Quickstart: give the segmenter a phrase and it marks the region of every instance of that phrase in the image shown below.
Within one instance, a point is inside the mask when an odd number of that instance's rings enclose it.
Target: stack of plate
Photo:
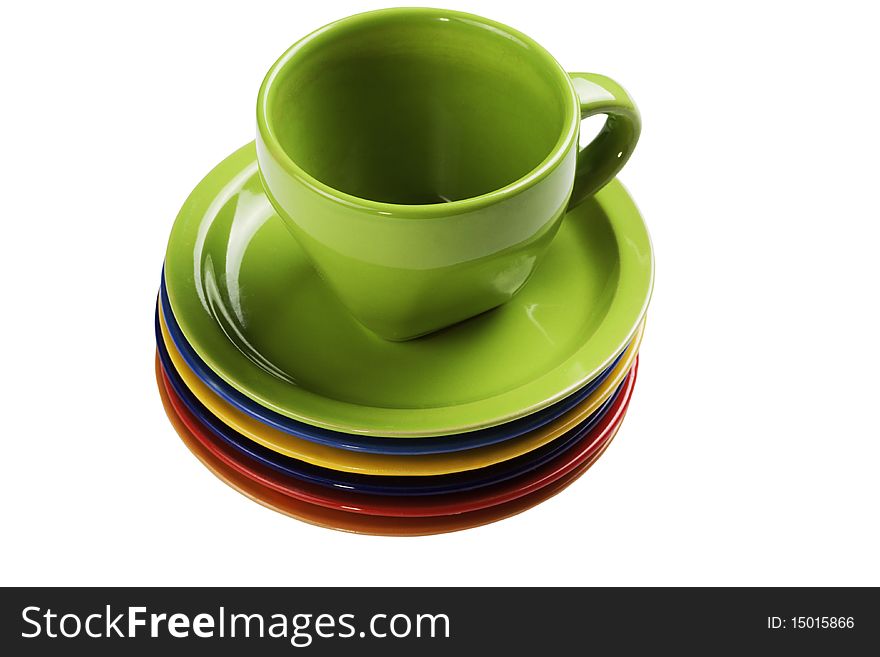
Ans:
[[[224,160],[197,186],[181,210],[170,237],[156,315],[158,383],[167,413],[188,448],[220,479],[261,504],[304,521],[341,530],[390,535],[418,535],[452,531],[489,523],[526,510],[569,486],[601,456],[620,427],[635,385],[640,341],[653,280],[653,255],[644,222],[623,186],[615,180],[567,215],[545,259],[520,293],[506,305],[430,336],[397,344],[372,335],[347,313],[313,270],[263,193],[252,143]]]

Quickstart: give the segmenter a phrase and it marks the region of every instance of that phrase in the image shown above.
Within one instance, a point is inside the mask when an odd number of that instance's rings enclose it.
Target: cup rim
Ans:
[[[550,53],[533,39],[511,27],[474,14],[452,10],[429,8],[391,8],[363,12],[335,21],[312,32],[288,48],[268,71],[260,87],[257,104],[257,124],[259,137],[272,157],[286,172],[314,191],[329,199],[344,205],[388,216],[422,217],[426,218],[458,214],[489,205],[511,197],[544,179],[560,165],[577,136],[580,112],[579,102],[570,77]],[[365,23],[403,14],[425,17],[450,18],[485,26],[523,42],[551,69],[558,82],[569,90],[569,101],[566,105],[564,116],[565,127],[551,151],[538,165],[518,179],[502,187],[479,195],[442,203],[422,204],[399,204],[373,200],[349,194],[324,183],[304,170],[286,153],[271,125],[268,114],[270,90],[288,65],[306,45],[344,27]]]

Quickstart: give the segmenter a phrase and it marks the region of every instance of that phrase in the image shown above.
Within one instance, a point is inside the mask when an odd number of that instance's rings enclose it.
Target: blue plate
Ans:
[[[287,476],[331,488],[368,494],[391,495],[432,495],[467,491],[503,482],[531,471],[547,463],[579,442],[600,422],[621,392],[625,381],[601,407],[579,425],[548,444],[529,453],[488,467],[455,474],[421,477],[363,475],[343,472],[309,464],[272,451],[248,439],[227,426],[203,406],[188,389],[173,366],[164,343],[159,338],[157,346],[161,363],[175,393],[207,430],[240,453],[243,458],[251,459]]]
[[[446,453],[490,445],[521,436],[555,420],[581,403],[604,381],[620,360],[622,353],[597,378],[566,398],[542,410],[511,422],[475,431],[448,436],[403,439],[399,438],[362,436],[315,427],[289,418],[264,407],[242,394],[220,378],[195,352],[183,335],[171,309],[163,276],[160,292],[160,303],[171,340],[189,367],[210,389],[235,408],[265,424],[283,432],[317,443],[337,448],[379,454],[417,455]],[[157,333],[157,342],[163,342],[161,333]],[[157,332],[159,331],[157,308]]]

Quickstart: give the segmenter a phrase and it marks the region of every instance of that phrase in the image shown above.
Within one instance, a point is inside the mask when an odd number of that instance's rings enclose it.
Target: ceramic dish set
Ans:
[[[307,522],[346,531],[390,535],[424,535],[483,525],[526,510],[564,489],[594,464],[618,432],[635,387],[645,315],[653,284],[653,254],[644,222],[616,175],[637,143],[639,116],[627,94],[608,77],[565,73],[540,46],[513,29],[472,15],[433,9],[394,9],[362,14],[326,26],[294,45],[270,70],[258,95],[258,139],[230,155],[202,180],[184,204],[171,231],[155,316],[158,386],[168,417],[188,448],[221,480],[261,504]],[[597,112],[609,116],[603,131],[586,148],[578,148],[579,120]]]

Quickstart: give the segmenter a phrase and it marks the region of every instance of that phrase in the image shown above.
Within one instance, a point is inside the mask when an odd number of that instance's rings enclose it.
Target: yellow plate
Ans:
[[[615,368],[597,389],[575,408],[550,423],[522,436],[484,447],[450,453],[415,455],[391,455],[363,453],[326,446],[280,431],[262,423],[233,407],[208,388],[188,366],[169,336],[164,317],[160,310],[160,325],[165,345],[176,370],[193,395],[213,414],[231,428],[265,447],[282,454],[311,464],[339,471],[382,476],[431,476],[455,473],[486,467],[523,455],[544,445],[578,425],[599,408],[614,392],[629,372],[637,356],[644,330],[644,321],[639,327],[630,345]]]

